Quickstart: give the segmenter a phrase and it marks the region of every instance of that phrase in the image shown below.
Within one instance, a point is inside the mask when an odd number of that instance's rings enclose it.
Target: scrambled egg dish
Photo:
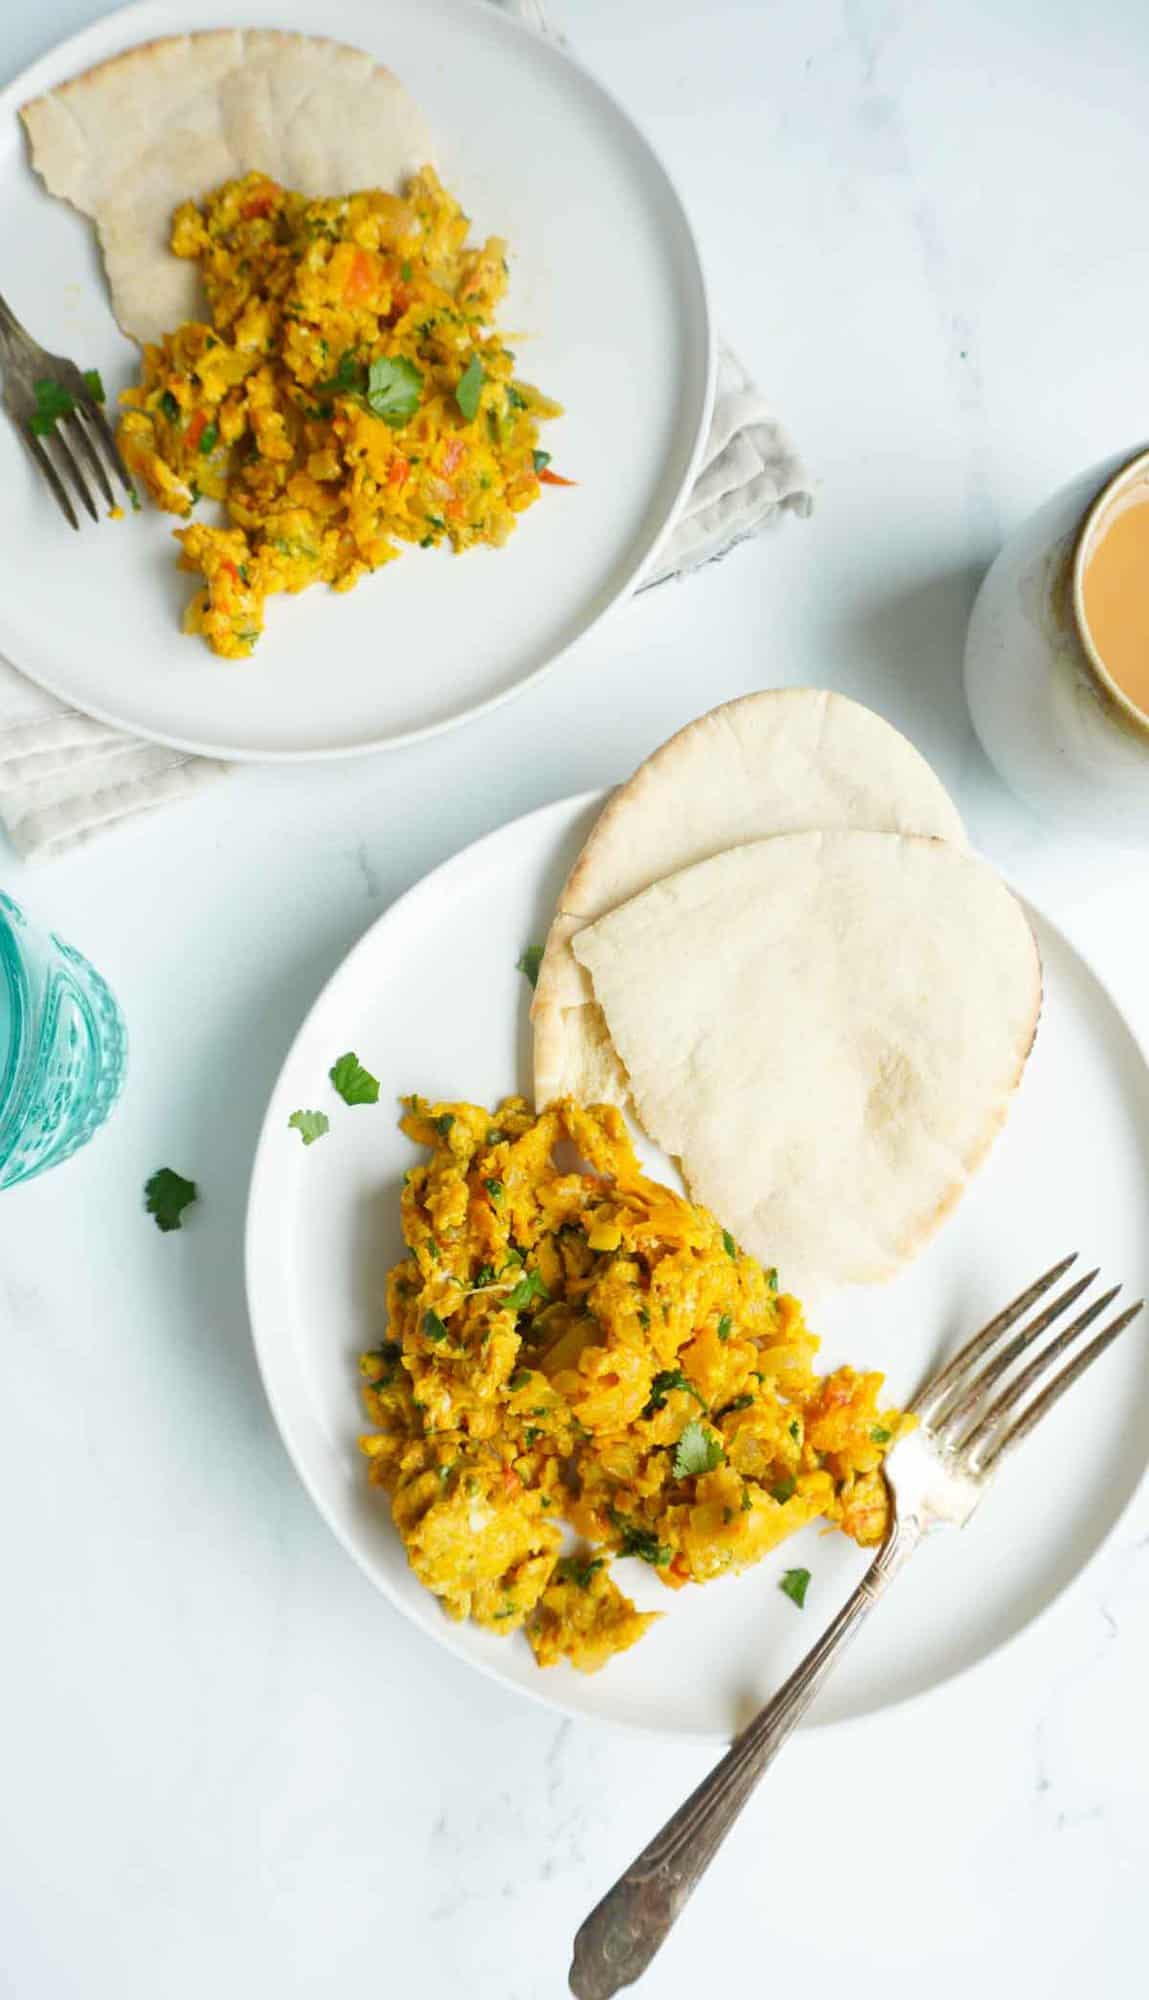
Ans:
[[[514,355],[487,326],[506,287],[505,244],[498,238],[467,248],[468,220],[429,166],[413,177],[403,198],[375,190],[329,200],[308,200],[255,173],[225,185],[199,205],[188,201],[175,212],[173,252],[200,264],[213,323],[189,323],[145,349],[142,382],[124,394],[119,440],[125,459],[162,509],[187,518],[200,498],[223,502],[229,526],[194,523],[177,532],[183,566],[204,578],[184,621],[227,658],[248,656],[262,629],[265,598],[323,581],[343,591],[398,554],[401,543],[503,544],[544,483],[564,484],[539,446],[538,421],[561,413],[560,406],[514,376]]]
[[[564,1658],[588,1672],[637,1641],[656,1615],[639,1613],[609,1576],[611,1556],[638,1556],[672,1589],[755,1563],[801,1525],[822,1516],[864,1544],[883,1539],[889,1512],[881,1459],[908,1419],[877,1404],[883,1377],[842,1368],[823,1378],[812,1369],[818,1341],[805,1327],[801,1309],[707,1212],[641,1174],[620,1112],[563,1101],[536,1118],[522,1099],[507,1099],[493,1115],[471,1104],[430,1104],[410,1098],[402,1129],[432,1157],[406,1175],[401,1209],[408,1256],[388,1275],[388,1339],[360,1363],[373,1431],[361,1440],[373,1482],[385,1488],[413,1570],[455,1619],[469,1616],[501,1633],[524,1627],[540,1665]],[[583,1539],[565,1554],[562,1520]]]

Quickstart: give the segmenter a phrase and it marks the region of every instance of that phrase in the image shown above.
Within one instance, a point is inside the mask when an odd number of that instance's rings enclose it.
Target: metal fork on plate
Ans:
[[[32,339],[0,295],[0,356],[4,374],[3,403],[69,524],[77,531],[80,525],[68,489],[69,483],[93,521],[100,517],[79,461],[82,457],[108,507],[116,505],[106,466],[114,473],[133,505],[138,499],[92,384],[73,362],[45,351]]]
[[[884,1465],[892,1494],[891,1529],[865,1577],[795,1672],[736,1739],[728,1752],[592,1911],[576,1935],[570,1985],[578,2000],[606,2000],[642,1975],[758,1782],[810,1704],[843,1650],[927,1533],[939,1525],[963,1526],[969,1520],[1002,1459],[1036,1427],[1058,1400],[1141,1312],[1144,1301],[1131,1305],[1057,1367],[1079,1337],[1111,1305],[1119,1286],[1094,1299],[1005,1383],[1002,1379],[1093,1284],[1097,1270],[1072,1283],[1030,1321],[1026,1316],[1069,1270],[1076,1255],[1057,1263],[984,1328],[924,1387],[911,1406],[919,1424],[893,1447]]]

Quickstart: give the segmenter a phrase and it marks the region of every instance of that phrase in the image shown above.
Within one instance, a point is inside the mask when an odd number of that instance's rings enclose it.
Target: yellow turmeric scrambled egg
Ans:
[[[388,1339],[360,1363],[372,1432],[361,1439],[372,1481],[386,1489],[413,1571],[456,1619],[469,1616],[501,1633],[523,1627],[542,1666],[564,1658],[589,1672],[638,1640],[657,1614],[640,1614],[608,1575],[610,1556],[640,1556],[671,1589],[753,1564],[802,1525],[820,1516],[867,1545],[884,1538],[889,1506],[880,1461],[909,1418],[879,1408],[880,1374],[814,1373],[816,1342],[799,1307],[705,1210],[642,1175],[619,1111],[564,1101],[536,1117],[521,1098],[507,1099],[493,1115],[469,1103],[430,1104],[412,1097],[401,1127],[432,1156],[406,1176],[401,1205],[407,1256],[388,1275]],[[583,1539],[564,1555],[563,1520]]]
[[[248,656],[262,629],[265,598],[323,581],[343,591],[398,554],[400,544],[502,545],[545,483],[564,484],[539,446],[538,421],[561,413],[560,406],[514,375],[514,355],[488,325],[506,288],[505,244],[498,237],[468,248],[468,220],[428,166],[413,177],[402,197],[378,191],[312,201],[254,173],[225,185],[201,203],[185,202],[175,213],[171,242],[175,255],[200,262],[212,324],[188,323],[145,350],[141,384],[124,393],[119,439],[124,458],[161,508],[187,518],[200,498],[222,502],[229,526],[195,523],[177,532],[183,567],[203,576],[184,623],[227,658]]]

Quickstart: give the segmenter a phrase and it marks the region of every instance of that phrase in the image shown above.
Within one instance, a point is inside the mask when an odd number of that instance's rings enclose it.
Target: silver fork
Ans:
[[[790,1678],[735,1740],[729,1751],[596,1906],[576,1935],[569,1987],[579,2000],[607,2000],[645,1971],[761,1777],[795,1727],[846,1646],[925,1536],[939,1525],[965,1526],[1006,1453],[1014,1449],[1142,1310],[1143,1300],[1125,1309],[1059,1368],[1055,1364],[1116,1298],[1119,1285],[1093,1300],[1002,1387],[1002,1378],[1095,1282],[1098,1270],[1076,1280],[1007,1340],[1006,1336],[1058,1282],[1076,1260],[1076,1252],[1045,1273],[972,1339],[921,1391],[911,1406],[920,1423],[894,1446],[885,1463],[893,1502],[890,1532],[861,1583]]]
[[[82,371],[69,359],[50,354],[33,340],[0,295],[0,354],[4,367],[3,403],[72,529],[80,526],[64,476],[93,520],[100,518],[78,459],[82,457],[109,508],[116,504],[104,460],[118,479],[133,506],[138,498],[99,402]],[[52,419],[45,418],[39,388],[56,392],[55,405],[68,401]]]

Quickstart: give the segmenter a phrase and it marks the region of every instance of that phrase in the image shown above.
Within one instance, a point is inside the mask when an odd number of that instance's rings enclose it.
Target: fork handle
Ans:
[[[912,1519],[895,1527],[857,1588],[792,1675],[738,1736],[726,1754],[590,1913],[576,1936],[569,1984],[577,2000],[606,2000],[637,1979],[655,1955],[757,1783],[792,1732],[843,1651],[916,1547],[921,1530]]]

